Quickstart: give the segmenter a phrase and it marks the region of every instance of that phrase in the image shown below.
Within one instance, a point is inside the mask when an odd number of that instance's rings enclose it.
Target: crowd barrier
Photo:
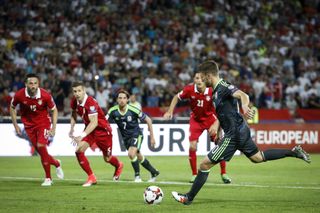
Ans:
[[[252,136],[261,150],[272,148],[283,148],[290,149],[296,145],[301,145],[307,151],[311,153],[320,153],[319,134],[320,128],[320,124],[257,124],[251,126]],[[189,129],[188,123],[180,124],[171,124],[154,124],[154,129],[156,144],[155,148],[151,148],[149,134],[146,124],[140,124],[143,129],[144,139],[141,150],[146,156],[188,156],[189,139],[188,141]],[[0,156],[30,156],[30,145],[27,140],[16,136],[12,123],[0,123],[1,138],[0,143],[1,147],[0,152]],[[59,123],[57,126],[56,135],[53,141],[49,147],[49,151],[52,155],[59,156],[74,156],[75,148],[71,143],[71,140],[68,136],[70,124],[63,124]],[[126,156],[127,152],[124,147],[116,125],[111,123],[113,131],[113,154],[119,156]],[[200,137],[198,148],[198,155],[205,155],[216,145],[210,141],[206,131]],[[98,148],[94,147],[86,151],[86,155],[102,155]],[[77,124],[75,128],[75,133],[80,134],[84,128],[84,124]]]

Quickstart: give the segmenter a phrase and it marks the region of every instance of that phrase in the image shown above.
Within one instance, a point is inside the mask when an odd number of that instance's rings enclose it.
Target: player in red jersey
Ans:
[[[113,180],[115,181],[119,180],[123,167],[123,163],[118,160],[118,158],[112,155],[112,131],[111,127],[109,123],[106,119],[104,113],[94,98],[86,94],[84,84],[81,82],[75,82],[72,86],[74,97],[71,101],[72,114],[71,119],[71,127],[69,135],[77,145],[76,150],[76,155],[79,163],[83,170],[87,173],[88,177],[87,181],[82,186],[87,187],[97,183],[96,177],[92,171],[88,160],[84,154],[88,147],[92,146],[95,142],[100,149],[103,153],[103,157],[105,162],[109,163],[115,167],[115,171],[113,176]],[[85,125],[84,131],[78,136],[74,136],[74,127],[76,123],[77,115],[81,117]]]
[[[21,120],[24,125],[27,134],[34,147],[35,147],[41,158],[41,162],[45,172],[45,180],[42,184],[42,186],[51,186],[53,182],[51,176],[50,166],[55,165],[58,178],[63,179],[64,176],[60,161],[55,159],[50,155],[49,155],[47,150],[48,140],[49,137],[53,137],[55,134],[58,112],[52,97],[47,91],[39,87],[39,77],[34,74],[27,74],[25,81],[25,87],[17,91],[11,102],[10,113],[13,125],[18,135],[22,137],[22,133],[21,129],[17,123],[17,113],[16,109],[17,105],[20,105]],[[52,126],[50,115],[48,109],[52,112]]]
[[[190,182],[194,182],[194,180],[197,174],[197,157],[196,153],[197,149],[197,143],[199,138],[205,129],[206,131],[207,129],[212,141],[217,141],[218,135],[219,126],[219,122],[215,115],[215,111],[214,107],[212,103],[212,88],[207,88],[204,83],[201,79],[200,73],[195,73],[194,78],[194,83],[188,85],[184,87],[182,91],[175,95],[171,102],[170,106],[168,110],[164,115],[165,119],[172,119],[174,109],[179,100],[185,100],[185,99],[190,101],[191,114],[189,123],[190,125],[189,130],[190,134],[189,139],[190,143],[189,152],[189,161],[192,172],[192,176]],[[226,162],[222,160],[220,164],[221,172],[221,178],[224,183],[231,183],[231,180],[226,173]]]

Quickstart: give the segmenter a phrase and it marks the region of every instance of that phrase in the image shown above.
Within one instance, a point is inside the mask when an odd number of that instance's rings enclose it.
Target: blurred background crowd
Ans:
[[[7,116],[11,98],[19,88],[24,87],[24,76],[28,73],[38,73],[41,78],[41,86],[52,93],[61,117],[70,114],[71,85],[74,80],[81,80],[86,82],[88,94],[95,96],[99,103],[105,110],[115,103],[114,96],[119,89],[123,88],[134,94],[143,107],[168,107],[172,97],[187,84],[192,82],[193,72],[198,64],[205,59],[213,59],[219,62],[222,77],[233,83],[249,94],[253,103],[260,108],[274,109],[289,108],[293,113],[296,108],[320,108],[320,0],[240,0],[236,1],[226,0],[112,0],[72,0],[68,1],[58,0],[54,1],[44,0],[0,0],[0,113]]]

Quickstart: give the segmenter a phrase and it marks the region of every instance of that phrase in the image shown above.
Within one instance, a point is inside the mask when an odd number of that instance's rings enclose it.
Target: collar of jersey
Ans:
[[[81,104],[78,102],[78,104],[83,107],[84,107],[86,101],[88,97],[87,93],[86,95],[85,93],[84,98]]]
[[[37,92],[35,96],[33,97],[30,96],[27,91],[27,88],[25,88],[25,96],[29,98],[33,98],[37,99],[41,98],[41,95],[40,88],[37,89]]]
[[[120,107],[119,105],[118,111],[120,114],[121,115],[125,115],[127,113],[128,109],[128,105],[127,103],[126,108],[124,113],[121,112]]]
[[[220,79],[216,85],[215,86],[213,90],[215,90],[218,85],[219,85],[221,81],[223,81],[223,79]]]

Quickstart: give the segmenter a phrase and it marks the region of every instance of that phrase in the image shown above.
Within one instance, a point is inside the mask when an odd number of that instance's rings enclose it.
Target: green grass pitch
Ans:
[[[55,184],[51,187],[40,187],[44,176],[39,157],[0,157],[0,212],[110,212],[185,212],[269,212],[320,212],[320,155],[315,153],[312,157],[312,163],[308,164],[301,160],[290,158],[259,164],[253,164],[243,156],[235,156],[227,166],[227,171],[232,180],[232,184],[227,185],[223,184],[220,178],[220,166],[213,167],[207,182],[191,205],[187,206],[182,205],[173,200],[170,191],[187,192],[191,186],[188,182],[190,175],[190,170],[187,156],[174,157],[147,157],[150,161],[161,173],[156,183],[151,184],[146,182],[150,175],[141,166],[141,175],[144,183],[133,183],[133,170],[127,157],[119,157],[125,164],[123,173],[119,182],[112,182],[113,167],[104,163],[102,157],[88,157],[93,170],[98,179],[98,184],[88,188],[84,188],[80,185],[85,181],[86,175],[79,166],[75,157],[57,157],[62,160],[66,180],[57,180],[53,166],[52,173]],[[142,196],[145,188],[150,185],[159,185],[164,192],[164,199],[160,205],[152,206],[145,204]],[[198,164],[203,157],[203,156],[198,156]]]

